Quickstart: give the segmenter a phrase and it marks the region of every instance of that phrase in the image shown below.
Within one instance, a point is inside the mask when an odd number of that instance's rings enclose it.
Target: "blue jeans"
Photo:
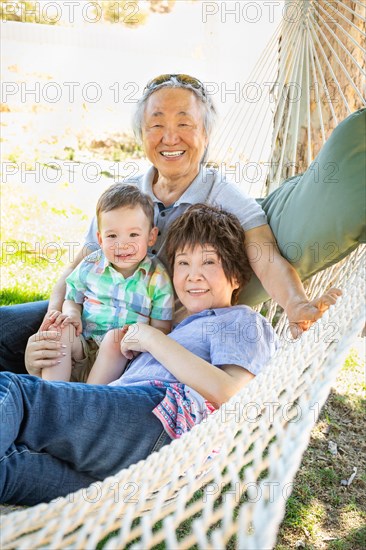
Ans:
[[[26,374],[24,362],[24,353],[27,343],[29,337],[37,332],[47,311],[48,301],[39,301],[22,304],[18,304],[14,306],[6,306],[0,308],[0,324],[1,328],[0,343],[0,371],[9,371],[21,374]]]
[[[33,376],[0,372],[0,502],[32,505],[66,495],[115,473],[146,457],[171,441],[152,411],[165,395],[165,390],[148,385],[119,387],[99,386],[61,382],[48,382]]]

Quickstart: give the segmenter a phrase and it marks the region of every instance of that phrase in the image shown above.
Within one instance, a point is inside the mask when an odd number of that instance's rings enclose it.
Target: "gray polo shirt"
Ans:
[[[172,205],[167,207],[155,197],[152,187],[156,170],[152,165],[146,173],[124,182],[135,185],[143,192],[149,195],[154,202],[155,224],[159,230],[157,242],[150,250],[152,254],[157,256],[166,264],[164,250],[165,239],[168,226],[192,204],[203,203],[219,206],[237,216],[245,231],[268,223],[266,215],[257,202],[242,191],[237,185],[221,177],[220,172],[211,168],[201,167],[200,172],[180,198]],[[86,236],[86,243],[99,247],[97,240],[97,223],[94,217]]]

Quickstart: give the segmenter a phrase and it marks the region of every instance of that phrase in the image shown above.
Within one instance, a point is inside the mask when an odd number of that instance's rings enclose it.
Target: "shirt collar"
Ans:
[[[134,274],[130,275],[133,276],[137,271],[142,271],[146,274],[148,273],[151,267],[152,263],[151,259],[147,256],[139,263],[134,273]],[[120,273],[118,271],[114,269],[112,265],[108,260],[104,254],[102,252],[99,264],[99,269],[102,274],[107,268],[111,268],[118,273]]]
[[[182,195],[174,204],[174,206],[178,206],[180,204],[193,204],[206,202],[207,197],[207,190],[206,185],[210,184],[215,176],[215,171],[207,168],[201,165],[199,173]],[[142,178],[142,191],[150,196],[155,203],[162,202],[153,194],[153,182],[157,171],[155,167],[151,166],[145,173]]]
[[[156,172],[156,168],[154,166],[150,166],[150,167],[142,176],[142,192],[143,192],[149,196],[154,202],[160,202],[155,196],[153,192],[152,187]]]
[[[99,266],[98,266],[101,272],[104,272],[106,269],[110,264],[106,257],[103,253],[101,253],[101,257],[99,262]]]
[[[184,326],[188,324],[194,320],[201,317],[210,317],[219,316],[224,314],[231,310],[232,310],[233,307],[247,307],[245,306],[231,306],[229,307],[222,308],[206,309],[204,310],[195,314],[193,314],[189,316],[184,319],[177,325],[173,328],[178,328]]]
[[[146,256],[142,261],[141,261],[136,270],[143,271],[146,273],[144,274],[148,273],[151,268],[152,262],[151,258],[147,255]]]

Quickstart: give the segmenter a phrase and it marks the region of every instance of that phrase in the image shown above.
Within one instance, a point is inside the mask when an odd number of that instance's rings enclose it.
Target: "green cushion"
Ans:
[[[303,280],[339,261],[355,249],[359,243],[366,241],[365,212],[366,197],[365,193],[366,171],[366,109],[361,109],[351,115],[338,125],[311,165],[305,173],[289,179],[260,203],[267,215],[269,223],[276,238],[281,252],[294,266]],[[269,297],[254,275],[250,283],[240,296],[240,302],[253,305]]]

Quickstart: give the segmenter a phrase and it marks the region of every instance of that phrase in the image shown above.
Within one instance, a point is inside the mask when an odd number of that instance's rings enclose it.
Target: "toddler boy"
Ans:
[[[54,326],[61,330],[61,340],[64,351],[58,366],[43,369],[42,377],[47,380],[70,380],[72,368],[81,371],[83,381],[93,366],[86,382],[96,384],[107,384],[121,376],[127,362],[120,352],[120,342],[126,331],[125,326],[136,322],[150,324],[166,333],[170,331],[173,312],[173,291],[169,276],[161,262],[147,255],[148,248],[156,242],[158,229],[154,225],[154,208],[151,199],[133,185],[116,184],[107,189],[100,198],[97,204],[98,240],[101,249],[87,256],[67,278],[66,298],[61,312],[54,312]]]

